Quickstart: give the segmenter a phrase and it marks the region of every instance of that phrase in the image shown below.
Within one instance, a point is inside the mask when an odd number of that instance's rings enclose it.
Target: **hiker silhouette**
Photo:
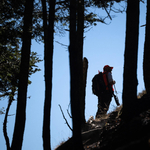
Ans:
[[[97,75],[96,74],[92,80],[92,87],[93,95],[94,93],[97,97],[98,95],[98,109],[96,114],[96,118],[100,118],[102,116],[100,115],[106,114],[109,108],[109,107],[112,97],[114,93],[113,85],[116,83],[113,79],[112,75],[112,71],[113,67],[108,66],[110,65],[105,65],[103,68],[103,72],[99,72]]]

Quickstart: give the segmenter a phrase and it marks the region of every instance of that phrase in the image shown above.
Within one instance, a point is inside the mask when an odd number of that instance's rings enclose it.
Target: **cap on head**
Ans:
[[[108,66],[110,65],[105,65],[103,69],[103,71],[108,71],[108,72],[112,71],[113,67]]]

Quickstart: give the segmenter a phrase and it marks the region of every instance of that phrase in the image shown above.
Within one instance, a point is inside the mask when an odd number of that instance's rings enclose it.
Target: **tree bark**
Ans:
[[[70,66],[70,83],[71,87],[70,91],[71,105],[72,121],[73,127],[73,136],[74,146],[73,144],[74,149],[84,150],[83,149],[81,133],[81,124],[80,101],[82,97],[82,91],[80,91],[83,85],[84,84],[80,85],[83,81],[82,60],[82,52],[80,48],[78,48],[77,33],[76,27],[77,28],[76,22],[77,2],[76,0],[71,0],[70,3],[70,38],[69,54]]]
[[[127,9],[126,28],[126,35],[125,48],[124,61],[124,65],[123,84],[123,112],[125,117],[127,118],[133,115],[136,110],[134,110],[134,105],[137,99],[137,83],[138,85],[137,76],[137,63],[138,45],[139,27],[139,0],[134,0],[136,1],[130,0],[128,0],[127,3]]]
[[[27,89],[28,82],[29,64],[31,48],[31,40],[32,26],[32,22],[33,14],[32,16],[33,8],[33,4],[34,0],[26,0],[25,6],[24,19],[23,35],[22,39],[23,43],[22,42],[21,58],[20,73],[18,89],[17,107],[16,114],[15,126],[13,136],[11,148],[11,150],[21,150],[22,146],[24,132],[26,117],[26,107]]]
[[[87,75],[88,65],[88,61],[86,57],[84,57],[83,62],[83,97],[81,101],[81,125],[84,126],[86,121],[85,118],[85,103],[86,89]]]
[[[145,37],[144,52],[144,56],[143,67],[144,81],[146,90],[148,95],[150,95],[150,68],[149,70],[150,64],[150,1],[148,0],[147,1],[147,10],[146,25],[146,29],[145,33],[146,31]]]
[[[78,8],[77,6],[77,48],[80,58],[82,58],[83,58],[83,39],[84,29],[84,0],[77,0],[78,3],[77,4]],[[85,104],[84,93],[83,80],[83,76],[78,79],[80,79],[79,84],[80,84],[79,88],[81,89],[79,89],[81,97],[80,98],[80,107],[81,111],[80,109],[81,115],[81,126],[84,126],[85,122],[84,110]],[[83,65],[82,65],[77,69],[80,69],[80,72],[83,72]],[[83,59],[82,60],[82,61],[81,63],[81,59],[79,59],[80,62],[78,63],[83,64]]]
[[[54,46],[53,45],[54,33],[54,29],[55,11],[55,0],[49,0],[49,17],[47,20],[46,5],[46,1],[44,0],[42,0],[43,10],[43,20],[44,34],[44,38],[45,46],[44,51],[45,69],[45,98],[44,109],[43,126],[43,146],[44,150],[51,150],[51,146],[50,129],[50,124],[51,110],[51,106],[52,88],[52,82],[53,58],[53,50]],[[48,25],[47,23],[48,21]]]
[[[9,96],[8,106],[7,107],[5,116],[3,126],[3,132],[6,143],[7,150],[10,150],[10,145],[9,138],[7,132],[7,121],[9,110],[13,100],[13,96]]]

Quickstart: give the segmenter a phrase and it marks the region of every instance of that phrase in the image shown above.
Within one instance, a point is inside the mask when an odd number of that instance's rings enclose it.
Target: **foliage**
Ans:
[[[0,97],[6,96],[10,95],[12,88],[16,87],[15,88],[17,91],[19,79],[20,68],[21,58],[21,53],[20,51],[16,49],[11,49],[10,51],[9,47],[7,47],[8,49],[3,50],[3,48],[0,52],[0,93],[1,93]],[[38,56],[36,52],[32,52],[30,57],[30,61],[29,76],[30,76],[34,73],[35,73],[40,70],[36,64],[42,61]],[[28,84],[31,84],[31,82],[29,79]]]
[[[0,5],[0,34],[2,38],[1,39],[0,43],[6,42],[4,43],[6,44],[11,40],[12,45],[16,45],[16,44],[21,42],[23,22],[24,8],[25,0],[16,1],[10,0],[2,0],[2,2]],[[125,0],[109,0],[105,1],[97,0],[86,0],[84,3],[85,8],[84,19],[85,19],[84,23],[84,27],[87,28],[97,25],[97,22],[105,23],[105,19],[109,17],[110,19],[110,12],[114,10],[110,9],[112,8],[116,1],[118,3]],[[56,2],[55,17],[55,27],[54,29],[56,34],[64,34],[67,29],[68,32],[69,26],[69,0],[60,0]],[[40,0],[38,0],[34,2],[34,8],[33,15],[34,15],[33,19],[33,23],[32,38],[33,38],[37,41],[43,41],[43,29],[42,24],[43,20],[42,13],[42,9],[41,5]],[[99,17],[98,15],[94,13],[91,10],[87,9],[93,6],[102,9],[106,8],[110,8],[108,12],[107,11],[107,16],[103,17]],[[118,10],[121,12],[125,9],[121,10]]]
[[[0,58],[1,56],[0,63],[0,91],[1,93],[5,93],[5,95],[8,95],[8,92],[12,87],[17,86],[18,82],[19,70],[20,62],[19,57],[17,60],[18,54],[17,55],[15,51],[14,53],[8,50],[3,50],[5,51],[1,51],[1,53]]]
[[[24,9],[24,0],[18,1],[16,4],[15,1],[7,0],[5,1],[3,0],[0,6],[0,34],[2,38],[1,39],[0,43],[3,45],[8,45],[6,44],[11,43],[11,46],[16,46],[17,43],[19,43],[19,40],[17,39],[21,38],[22,30],[22,20]]]
[[[5,114],[5,111],[3,106],[0,110],[0,114]]]
[[[68,31],[69,29],[69,1],[60,1],[56,3],[56,8],[55,21],[56,19],[55,26],[55,31],[58,33],[62,34],[65,32],[63,31]],[[100,22],[104,23],[104,20],[101,18],[97,17],[97,15],[90,11],[89,12],[87,8],[90,7],[90,3],[87,1],[85,1],[84,4],[85,8],[84,13],[84,27],[87,28],[93,25],[96,25],[96,22]]]
[[[10,0],[2,0],[2,2],[0,5],[0,37],[1,35],[0,44],[0,90],[1,96],[5,96],[10,94],[9,93],[12,87],[16,87],[16,89],[18,85],[20,66],[21,52],[19,49],[19,45],[21,45],[22,41],[21,41],[23,30],[23,24],[24,8],[25,0],[16,1]],[[30,61],[29,76],[37,71],[39,71],[38,67],[34,64],[41,61],[35,52],[32,52],[31,55]],[[42,35],[40,34],[39,34],[41,27],[39,27],[40,22],[39,17],[39,16],[34,15],[34,19],[33,23],[34,25],[34,29],[32,35],[32,37],[37,37]],[[35,3],[35,11],[39,11],[39,7],[38,3]],[[31,83],[31,81],[28,82]]]
[[[93,5],[99,8],[102,8],[107,7],[105,8],[110,7],[113,5],[114,5],[115,2],[120,3],[118,2],[124,1],[126,0],[104,0],[106,1],[102,0],[89,0],[90,5]]]
[[[23,30],[23,19],[25,6],[25,0],[15,0],[17,1],[9,0],[2,0],[2,2],[0,5],[0,34],[2,38],[1,39],[0,43],[3,43],[3,45],[9,43],[11,40],[11,44],[14,46],[19,43],[20,44],[22,36]],[[38,41],[41,41],[43,36],[42,27],[42,23],[41,25],[42,19],[42,14],[40,2],[39,0],[38,0],[34,2],[33,23],[32,38],[34,38]]]
[[[26,115],[26,111],[27,93],[28,82],[29,72],[29,65],[31,49],[31,40],[32,28],[33,10],[33,4],[34,0],[26,0],[24,13],[23,22],[23,28],[22,41],[21,56],[21,60],[19,76],[18,92],[17,101],[16,117],[15,122],[14,130],[11,147],[11,150],[21,149],[22,147],[24,131],[25,127]],[[9,109],[9,106],[8,107]]]
[[[17,90],[19,79],[20,66],[21,60],[21,52],[19,50],[15,49],[16,50],[12,49],[10,50],[9,48],[5,50],[1,50],[0,59],[0,94],[1,92],[3,96],[5,96],[9,95],[10,91],[13,88],[11,87],[16,87]],[[40,71],[40,69],[35,64],[41,61],[37,56],[37,54],[36,52],[32,52],[30,57],[30,61],[29,76],[38,71]],[[32,81],[27,82],[30,84],[31,82]]]
[[[115,3],[120,3],[122,1],[126,1],[124,0],[109,0],[105,1],[99,0],[85,0],[84,3],[84,28],[89,28],[89,27],[97,25],[98,22],[106,24],[105,19],[107,18],[112,19],[112,16],[110,14],[112,11],[116,13],[121,12],[121,13],[125,11],[125,7],[119,6],[122,7],[117,9],[114,7]],[[69,3],[71,3],[67,0],[63,1],[58,1],[56,2],[55,25],[55,32],[60,34],[64,34],[65,31],[69,31]],[[101,8],[105,10],[107,14],[105,17],[101,17],[97,15],[99,14],[93,13],[93,10],[91,10],[91,7],[97,8]]]

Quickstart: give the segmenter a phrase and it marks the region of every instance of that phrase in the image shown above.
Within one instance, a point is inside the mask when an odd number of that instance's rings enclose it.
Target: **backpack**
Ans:
[[[94,76],[92,80],[92,91],[94,95],[98,96],[103,94],[106,90],[106,86],[103,79],[103,74],[104,73],[100,72]]]

